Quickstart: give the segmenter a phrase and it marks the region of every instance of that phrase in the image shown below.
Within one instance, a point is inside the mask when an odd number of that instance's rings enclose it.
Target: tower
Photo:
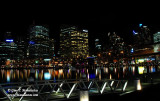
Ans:
[[[74,26],[70,26],[64,25],[61,27],[60,40],[60,51],[61,57],[66,58],[85,58],[89,55],[88,40],[88,30],[84,29],[78,29],[78,27]]]
[[[29,43],[29,57],[32,59],[47,58],[49,58],[49,29],[45,26],[38,25],[34,25],[30,27]]]

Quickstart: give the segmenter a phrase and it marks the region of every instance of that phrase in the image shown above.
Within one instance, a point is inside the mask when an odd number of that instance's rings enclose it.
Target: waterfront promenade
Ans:
[[[102,91],[103,87],[98,89],[98,85],[97,87],[95,83],[95,85],[89,88],[89,101],[97,101],[116,100],[120,100],[126,101],[130,99],[134,100],[145,99],[145,98],[154,99],[158,98],[158,93],[160,89],[160,79],[155,77],[159,75],[160,74],[155,74],[154,77],[155,75],[154,79],[147,80],[147,82],[143,82],[141,83],[141,87],[142,89],[137,91],[134,83],[132,82],[126,81],[122,83],[121,83],[122,81],[121,80],[114,84],[113,84],[111,88],[110,87],[106,85],[103,92]],[[53,84],[58,84],[59,86],[55,93],[52,88],[52,92],[46,92],[42,94],[39,93],[39,96],[35,97],[25,97],[21,99],[20,98],[16,98],[10,99],[11,100],[10,101],[26,101],[24,100],[33,101],[54,101],[79,101],[79,93],[80,89],[74,90],[72,93],[72,89],[76,83],[78,88],[78,81],[77,82],[73,81],[75,82],[65,83],[68,84],[73,83],[73,84],[70,89],[69,93],[71,94],[69,98],[68,96],[69,94],[67,95],[65,90],[64,90],[66,87],[62,89],[62,83],[48,83],[46,81],[44,85],[43,83],[42,81],[39,87],[42,87],[43,85],[49,86],[51,84],[53,88]],[[118,80],[108,80],[104,82],[103,82],[102,86],[105,82],[108,82],[108,84],[112,84],[113,81],[115,82]],[[0,100],[8,101],[9,99],[5,98]],[[124,90],[125,83],[128,82],[126,87]],[[47,99],[42,99],[47,96],[48,95],[49,95]],[[99,85],[101,84],[97,81],[96,83]],[[118,82],[122,85],[119,85],[117,87]],[[89,84],[88,87],[92,81],[91,79],[91,82],[88,83]],[[31,84],[26,87],[33,85]],[[86,83],[85,83],[86,86],[88,84]],[[64,94],[65,91],[66,97]],[[81,82],[83,81],[79,82],[79,83],[83,83]],[[1,87],[1,91],[3,91],[2,89]],[[94,79],[93,81],[95,81]],[[141,81],[143,81],[142,79]],[[59,92],[58,90],[59,88]],[[100,93],[99,91],[100,89]],[[41,97],[39,97],[40,95]],[[41,98],[42,96],[43,98]],[[55,88],[55,85],[54,86]]]
[[[3,80],[12,81],[17,74],[21,77],[18,77],[22,79],[23,75],[24,75],[24,77],[31,81],[24,81],[20,82],[16,78],[17,82],[12,82],[0,83],[0,100],[9,101],[26,101],[24,100],[33,101],[62,101],[60,100],[67,101],[79,101],[79,91],[86,89],[89,91],[89,95],[90,101],[99,101],[97,100],[103,101],[111,99],[112,100],[120,100],[118,99],[126,100],[132,98],[137,100],[143,97],[144,98],[150,96],[152,99],[152,95],[156,96],[159,91],[158,84],[159,86],[160,80],[160,74],[159,69],[156,69],[152,67],[148,68],[148,72],[146,73],[141,74],[141,67],[139,68],[129,68],[123,67],[125,68],[98,68],[89,70],[85,69],[78,69],[73,71],[69,70],[54,70],[50,69],[46,70],[39,71],[41,70],[34,70],[34,72],[29,70],[0,70],[3,74]],[[30,97],[26,96],[16,97],[12,97],[8,96],[9,92],[7,92],[10,88],[17,89],[21,88],[28,89],[37,89],[38,91],[38,96]],[[135,82],[136,80],[140,80],[140,84],[141,88],[138,92],[136,89]],[[76,75],[78,78],[80,77],[78,76],[86,78],[84,79],[71,79],[71,77],[76,78]],[[44,80],[37,80],[38,77],[42,78],[43,76]],[[117,79],[116,80],[115,74],[118,78],[118,75],[121,78]],[[56,76],[59,78],[53,79],[55,78],[51,78]],[[35,77],[32,81],[31,76]],[[64,77],[68,75],[68,79]],[[44,75],[40,75],[41,72]],[[120,75],[117,74],[120,73],[122,74]],[[13,76],[10,73],[14,74]],[[27,75],[30,73],[30,76]],[[114,78],[110,78],[110,76],[112,77]],[[45,78],[47,79],[49,80],[45,80]],[[83,74],[88,74],[86,75]]]

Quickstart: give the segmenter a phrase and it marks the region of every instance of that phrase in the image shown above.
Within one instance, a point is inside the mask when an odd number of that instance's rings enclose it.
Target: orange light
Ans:
[[[108,53],[108,55],[111,55],[111,53]]]
[[[122,51],[119,53],[123,54],[125,52]]]
[[[55,64],[58,64],[58,62],[55,62]]]

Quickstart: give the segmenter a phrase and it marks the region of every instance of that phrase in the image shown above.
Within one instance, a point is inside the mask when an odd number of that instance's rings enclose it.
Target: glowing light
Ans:
[[[110,73],[110,79],[112,79],[112,75]]]
[[[89,101],[89,95],[88,91],[80,91],[80,101]]]
[[[39,61],[35,61],[36,65]]]
[[[139,27],[142,27],[143,24],[139,24]]]
[[[31,41],[30,40],[29,44],[35,44],[35,42]]]
[[[133,30],[134,31],[132,31],[134,35],[139,34]]]
[[[59,74],[63,74],[63,69],[59,69]]]
[[[123,89],[124,92],[126,88],[128,82],[125,82]]]
[[[83,32],[88,32],[88,30],[83,30]]]
[[[101,91],[101,95],[102,94],[107,84],[107,82],[105,82]]]
[[[7,71],[7,82],[10,82],[10,71]]]
[[[73,85],[67,97],[68,98],[69,98],[71,94],[75,87],[76,87],[77,83]],[[83,100],[82,99],[82,101],[83,101]]]
[[[143,74],[144,72],[144,67],[138,67],[139,73],[139,74]]]
[[[50,61],[52,59],[44,59],[44,61]]]
[[[140,80],[136,80],[136,90],[141,90],[142,89],[141,85]]]
[[[131,50],[131,53],[135,52],[134,51],[133,47]]]
[[[145,61],[143,60],[145,59],[139,59],[138,62],[140,62],[140,63]]]
[[[114,82],[113,80],[110,85],[112,87]]]
[[[132,67],[133,76],[135,73],[135,67]]]
[[[13,39],[6,39],[6,42],[13,42]]]
[[[47,80],[51,79],[51,74],[47,72],[48,73],[44,73],[44,79]]]
[[[59,87],[58,90],[56,92],[57,94],[60,90],[60,89]],[[61,88],[63,85],[63,83],[61,83],[60,86]]]
[[[122,54],[125,52],[123,51],[119,52]]]
[[[111,55],[111,53],[108,53],[108,55]]]
[[[92,83],[92,81],[91,81],[88,87],[88,89],[91,87]]]

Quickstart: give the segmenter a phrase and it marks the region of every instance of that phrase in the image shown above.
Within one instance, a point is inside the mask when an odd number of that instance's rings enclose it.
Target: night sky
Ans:
[[[148,26],[154,34],[156,31],[160,31],[160,15],[154,10],[150,10],[147,5],[147,8],[141,8],[137,10],[131,10],[126,8],[122,9],[116,8],[117,9],[105,8],[97,9],[96,7],[93,9],[79,9],[81,10],[74,9],[70,9],[56,10],[59,8],[47,9],[39,8],[33,9],[23,10],[25,11],[13,10],[14,11],[9,10],[1,12],[0,23],[0,35],[3,36],[3,33],[7,31],[12,31],[15,35],[13,36],[25,36],[28,32],[29,26],[32,25],[33,21],[35,21],[35,24],[42,25],[48,25],[50,30],[50,37],[55,39],[58,44],[59,38],[59,28],[61,24],[70,24],[75,25],[86,28],[89,30],[89,34],[90,46],[92,47],[95,38],[100,38],[103,43],[107,42],[106,37],[108,32],[117,32],[117,34],[123,38],[124,38],[124,41],[130,44],[133,42],[132,37],[132,30],[139,26],[137,24],[141,23]]]

